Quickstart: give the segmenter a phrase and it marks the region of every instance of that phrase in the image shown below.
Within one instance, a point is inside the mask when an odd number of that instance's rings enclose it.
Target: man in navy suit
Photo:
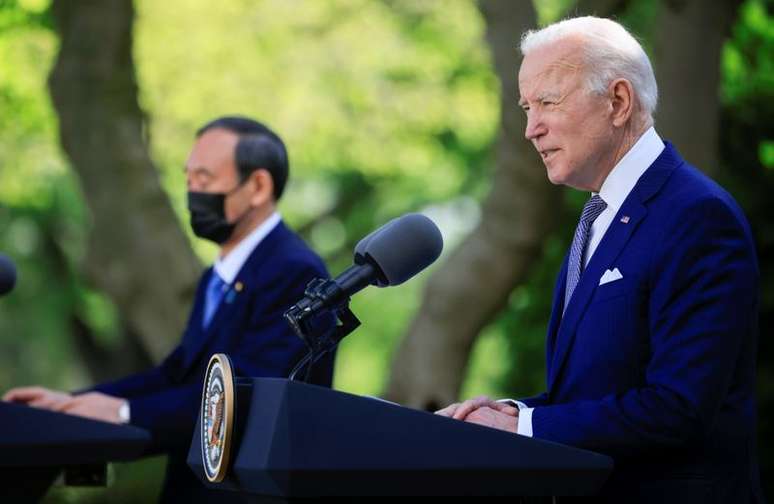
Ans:
[[[510,402],[480,397],[442,409],[439,414],[500,429],[605,453],[614,456],[616,467],[602,494],[611,502],[762,502],[756,452],[756,410],[754,390],[759,275],[751,232],[741,210],[729,194],[680,157],[673,146],[662,141],[654,129],[652,116],[657,102],[656,82],[649,60],[640,45],[621,25],[606,19],[587,17],[567,20],[527,34],[522,39],[523,60],[519,74],[520,103],[527,116],[526,136],[541,156],[551,182],[591,192],[557,282],[547,337],[547,390],[536,397]]]
[[[210,122],[200,129],[186,165],[191,224],[196,235],[220,244],[220,252],[215,264],[206,270],[199,283],[192,311],[181,342],[160,365],[145,372],[94,387],[89,392],[73,395],[37,387],[17,388],[6,393],[4,399],[116,423],[129,423],[151,431],[156,451],[167,451],[170,455],[162,501],[174,502],[224,501],[235,498],[236,494],[213,493],[203,487],[186,465],[185,458],[191,441],[201,397],[204,372],[211,354],[221,352],[229,354],[238,376],[285,377],[305,353],[305,347],[283,318],[284,311],[303,296],[305,286],[313,279],[328,276],[323,262],[302,240],[284,225],[275,208],[288,179],[288,157],[282,140],[267,127],[253,120],[240,117],[223,117]],[[320,385],[331,386],[334,357],[330,356],[317,363],[312,381]]]

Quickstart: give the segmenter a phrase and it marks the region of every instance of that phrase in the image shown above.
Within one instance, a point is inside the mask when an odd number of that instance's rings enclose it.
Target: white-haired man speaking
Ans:
[[[613,502],[762,502],[756,454],[754,381],[757,331],[758,268],[750,229],[739,207],[725,191],[680,157],[675,148],[661,139],[652,125],[658,92],[651,64],[641,46],[621,25],[607,19],[584,17],[566,20],[523,36],[521,47],[524,57],[519,73],[519,102],[527,115],[526,137],[540,154],[551,182],[590,192],[556,284],[546,343],[547,389],[538,396],[511,403],[482,397],[449,406],[438,413],[449,417],[610,454],[617,465],[602,494]]]

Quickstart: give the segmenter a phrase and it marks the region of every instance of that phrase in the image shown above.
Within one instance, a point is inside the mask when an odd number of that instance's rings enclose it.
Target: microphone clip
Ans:
[[[350,299],[334,280],[316,278],[307,285],[303,298],[284,313],[284,317],[294,332],[309,348],[309,352],[295,367],[289,376],[289,380],[294,380],[296,375],[305,365],[307,366],[303,381],[308,382],[311,375],[311,371],[314,364],[327,353],[335,348],[342,339],[354,331],[362,323],[349,308]],[[319,324],[319,317],[327,316],[335,319],[335,325],[331,328],[326,324]],[[337,300],[331,304],[329,300]]]

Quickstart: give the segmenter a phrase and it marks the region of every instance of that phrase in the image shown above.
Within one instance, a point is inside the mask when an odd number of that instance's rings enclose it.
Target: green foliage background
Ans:
[[[182,167],[196,128],[212,117],[235,112],[260,118],[277,130],[289,145],[293,180],[281,205],[282,215],[308,238],[336,274],[348,264],[352,244],[374,227],[403,212],[421,210],[432,216],[443,230],[447,254],[479,220],[479,202],[488,190],[493,161],[492,147],[499,129],[499,85],[484,38],[485,25],[473,1],[355,0],[222,0],[216,4],[202,0],[136,0],[135,61],[152,154],[183,227],[187,229],[184,205],[185,184]],[[68,389],[89,385],[90,379],[71,342],[73,313],[84,319],[106,348],[116,347],[122,335],[119,314],[102,294],[93,290],[79,277],[90,221],[77,181],[58,146],[57,121],[46,88],[46,79],[58,47],[47,0],[0,0],[0,250],[16,260],[21,277],[14,293],[0,300],[0,389],[33,382]],[[767,341],[769,322],[774,323],[774,277],[770,257],[774,244],[770,191],[774,186],[774,21],[771,4],[763,0],[745,0],[722,59],[722,180],[746,210],[758,239],[763,279],[759,393],[762,411],[774,412],[773,345]],[[513,290],[507,310],[485,330],[475,349],[461,394],[527,395],[543,387],[543,338],[555,273],[572,231],[583,195],[567,192],[568,206],[561,231],[545,239],[544,255],[526,283]],[[335,380],[336,389],[378,395],[385,385],[391,354],[418,305],[426,272],[400,289],[366,290],[353,301],[353,309],[365,324],[341,346]],[[136,501],[153,498],[162,460],[154,460],[115,467],[116,484],[107,490],[56,489],[49,497],[50,502]],[[657,1],[637,0],[622,19],[648,42],[657,9]],[[536,3],[542,23],[556,19],[573,1],[555,0]],[[194,238],[190,241],[204,262],[211,260],[216,249]],[[762,414],[761,434],[774,440],[774,426]]]

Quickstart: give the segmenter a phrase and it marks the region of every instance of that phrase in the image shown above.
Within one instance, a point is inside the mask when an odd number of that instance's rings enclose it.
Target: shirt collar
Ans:
[[[599,195],[607,204],[608,209],[617,212],[641,176],[658,157],[665,147],[663,142],[652,125],[637,141],[616,165],[607,177],[600,188]]]
[[[217,258],[213,266],[216,272],[223,281],[227,284],[231,284],[251,253],[266,236],[279,224],[281,217],[278,212],[273,212],[267,219],[252,231],[233,249],[224,257]]]

